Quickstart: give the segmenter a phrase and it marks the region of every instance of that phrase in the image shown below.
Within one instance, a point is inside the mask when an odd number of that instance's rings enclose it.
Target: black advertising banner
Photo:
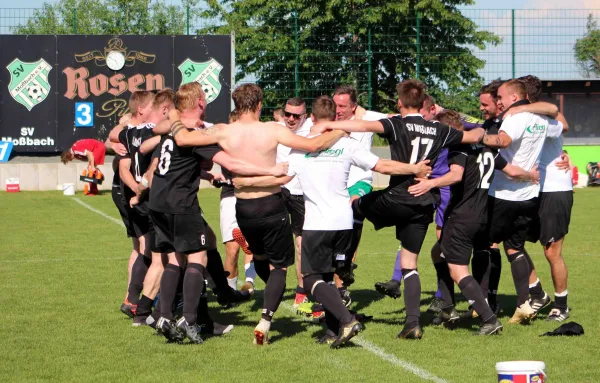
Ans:
[[[13,152],[54,152],[58,149],[57,118],[57,73],[56,62],[57,36],[0,36],[0,141],[13,143]]]
[[[158,90],[168,87],[175,89],[187,82],[198,81],[208,96],[207,120],[213,122],[226,122],[230,109],[232,54],[230,36],[81,36],[63,35],[58,36],[1,36],[0,61],[6,69],[0,78],[0,139],[14,143],[13,152],[58,152],[70,147],[73,142],[82,138],[106,139],[110,130],[128,110],[128,102],[131,92],[138,90]]]
[[[227,123],[229,114],[232,109],[231,102],[231,60],[232,54],[230,36],[178,36],[174,41],[174,75],[176,87],[195,80],[201,84],[209,102],[206,113],[206,120],[215,123]]]

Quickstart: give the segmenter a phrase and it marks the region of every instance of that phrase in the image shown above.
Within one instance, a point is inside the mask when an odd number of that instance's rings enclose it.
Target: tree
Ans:
[[[199,30],[200,33],[236,33],[236,48],[237,80],[254,79],[265,89],[265,104],[273,108],[295,94],[296,88],[302,97],[310,98],[329,92],[339,83],[352,83],[360,90],[360,103],[367,105],[370,92],[372,109],[383,111],[395,110],[396,97],[395,86],[402,79],[416,77],[419,61],[419,76],[442,105],[469,113],[477,113],[477,101],[473,96],[483,81],[477,72],[486,64],[471,53],[473,46],[483,50],[487,44],[496,44],[501,40],[487,31],[479,31],[475,23],[462,15],[456,6],[468,4],[471,0],[354,0],[350,1],[322,0],[208,0],[209,9],[203,13],[204,17],[223,21]]]
[[[23,25],[14,28],[13,33],[18,34],[155,34],[161,35],[168,34],[183,34],[185,30],[186,16],[183,6],[167,5],[161,0],[60,0],[54,4],[44,3],[42,8],[35,10],[33,16]]]
[[[593,18],[592,14],[588,15],[587,28],[587,32],[585,36],[577,40],[574,47],[575,55],[578,64],[586,77],[600,77],[600,29],[598,29],[596,21]]]

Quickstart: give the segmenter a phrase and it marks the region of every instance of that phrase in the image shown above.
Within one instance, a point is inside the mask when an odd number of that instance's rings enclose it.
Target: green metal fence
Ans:
[[[353,83],[359,91],[360,103],[369,108],[388,112],[395,109],[395,85],[401,78],[414,77],[422,79],[443,104],[465,112],[476,113],[477,104],[472,95],[482,83],[497,78],[508,78],[532,74],[546,80],[590,78],[594,76],[582,70],[575,59],[574,44],[585,35],[589,17],[600,22],[600,10],[485,10],[463,9],[460,13],[472,22],[474,32],[488,31],[492,33],[483,44],[461,34],[452,20],[436,19],[434,12],[409,12],[401,22],[372,22],[371,14],[363,10],[351,18],[330,22],[326,30],[313,23],[315,16],[293,10],[274,11],[266,15],[258,15],[242,26],[226,22],[226,17],[217,15],[205,6],[196,8],[173,7],[165,14],[167,22],[136,30],[128,29],[123,33],[165,33],[169,34],[236,33],[237,82],[257,81],[265,90],[266,109],[278,106],[291,96],[301,96],[309,100],[319,95],[331,92],[339,83]],[[75,9],[60,13],[50,23],[43,9],[6,9],[0,9],[0,34],[22,33],[25,27],[43,26],[46,33],[73,34],[122,33],[117,30],[104,31],[101,24],[90,20],[87,9]],[[152,8],[145,17],[153,17]]]

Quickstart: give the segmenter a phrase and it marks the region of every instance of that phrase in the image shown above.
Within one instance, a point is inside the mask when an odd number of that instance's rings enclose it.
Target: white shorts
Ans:
[[[225,197],[220,202],[220,224],[222,239],[223,243],[229,242],[233,240],[233,231],[235,228],[239,228],[236,217],[236,197]]]

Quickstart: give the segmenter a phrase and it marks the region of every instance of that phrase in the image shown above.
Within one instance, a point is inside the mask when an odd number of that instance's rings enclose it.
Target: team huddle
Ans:
[[[287,271],[294,263],[298,283],[294,306],[302,313],[324,320],[325,332],[317,342],[338,348],[364,329],[364,316],[352,311],[349,288],[354,283],[357,254],[365,218],[378,230],[394,226],[400,247],[391,281],[375,283],[376,290],[395,299],[404,294],[406,320],[398,338],[419,339],[424,335],[420,322],[421,285],[417,263],[429,224],[436,220],[438,240],[431,251],[439,285],[430,309],[438,314],[433,324],[450,326],[462,318],[455,309],[454,283],[470,304],[470,316],[482,319],[478,335],[498,334],[502,329],[496,299],[502,261],[498,244],[503,243],[517,292],[517,307],[509,323],[526,323],[552,302],[542,287],[524,243],[540,241],[551,266],[556,298],[546,319],[561,321],[569,317],[567,302],[567,270],[562,257],[562,242],[567,233],[573,200],[571,176],[562,152],[562,134],[569,127],[555,105],[538,101],[542,83],[534,76],[502,82],[495,81],[480,90],[480,104],[486,120],[483,124],[467,121],[456,112],[439,107],[418,80],[405,80],[398,85],[398,116],[366,111],[358,106],[355,88],[342,85],[332,95],[315,98],[309,116],[306,103],[298,97],[286,101],[280,122],[260,122],[263,92],[256,84],[240,85],[232,94],[235,107],[228,124],[205,123],[206,98],[199,83],[188,83],[175,91],[133,92],[130,101],[131,119],[123,119],[108,136],[116,156],[114,162],[113,198],[133,243],[129,266],[128,290],[121,311],[133,318],[133,326],[150,325],[172,342],[202,343],[202,335],[223,335],[234,327],[214,322],[208,313],[207,290],[209,284],[223,307],[252,299],[257,275],[266,283],[260,320],[254,330],[254,344],[267,344],[270,326],[285,292]],[[201,178],[221,188],[220,229],[226,253],[224,265],[217,249],[217,237],[203,216],[197,195]],[[370,151],[374,132],[388,141],[392,160],[379,158]],[[388,188],[372,191],[373,171],[391,176]],[[243,249],[245,280],[238,291],[238,250]],[[221,165],[222,173],[211,172],[214,163]]]

